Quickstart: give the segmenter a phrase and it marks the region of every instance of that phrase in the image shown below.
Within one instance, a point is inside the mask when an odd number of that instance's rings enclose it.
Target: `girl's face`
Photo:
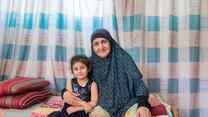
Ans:
[[[97,38],[93,40],[92,44],[92,48],[97,56],[102,57],[100,58],[104,58],[108,56],[111,50],[110,42],[106,39],[104,38]]]
[[[73,64],[75,65],[72,66],[72,69],[74,77],[78,78],[79,79],[83,79],[87,78],[88,73],[88,69],[86,65],[81,62],[77,62]]]

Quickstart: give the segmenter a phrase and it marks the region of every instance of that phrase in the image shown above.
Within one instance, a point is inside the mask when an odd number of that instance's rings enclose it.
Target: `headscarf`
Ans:
[[[92,47],[92,55],[90,58],[92,65],[93,70],[92,71],[92,78],[97,82],[99,89],[99,100],[98,104],[105,109],[110,113],[111,117],[122,117],[129,108],[134,104],[138,102],[138,98],[136,97],[143,96],[148,97],[148,91],[142,79],[142,74],[141,74],[133,60],[128,53],[121,48],[114,40],[109,32],[105,29],[98,29],[92,34],[91,39],[91,46],[93,41],[94,40],[99,37],[102,37],[106,39],[110,42],[111,47],[111,51],[107,57],[105,58],[101,58],[97,56]]]

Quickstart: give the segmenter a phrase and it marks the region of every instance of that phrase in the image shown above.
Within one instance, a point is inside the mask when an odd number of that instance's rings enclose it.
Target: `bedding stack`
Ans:
[[[41,102],[49,97],[51,94],[48,88],[49,82],[49,81],[42,79],[38,78],[24,77],[16,77],[16,78],[8,80],[6,80],[0,83],[0,107],[7,108],[14,108],[19,109],[26,108],[34,104]]]

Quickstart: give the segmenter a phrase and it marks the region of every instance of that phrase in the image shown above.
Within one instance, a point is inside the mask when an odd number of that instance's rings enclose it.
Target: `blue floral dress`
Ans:
[[[82,100],[86,101],[90,101],[91,95],[91,85],[93,81],[90,78],[89,80],[85,86],[84,87],[80,85],[79,84],[76,78],[73,78],[71,84],[72,82],[72,90],[74,93],[78,93],[81,95],[77,96]],[[57,111],[50,114],[49,115],[48,117],[89,117],[89,114],[88,113],[84,113],[86,112],[84,111],[85,110],[76,112],[69,114],[68,115],[67,108],[71,106],[72,105],[67,104],[69,103],[64,103],[64,105],[61,111]],[[66,90],[67,89],[63,89],[62,92],[62,100],[63,98],[63,94]]]

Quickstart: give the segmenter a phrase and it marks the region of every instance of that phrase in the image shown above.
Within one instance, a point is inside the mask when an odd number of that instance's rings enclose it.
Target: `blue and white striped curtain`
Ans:
[[[1,45],[0,43],[1,66],[0,72],[2,80],[7,79],[13,78],[18,75],[21,76],[42,77],[51,81],[52,87],[60,90],[65,86],[66,78],[70,76],[70,72],[68,63],[71,57],[76,54],[83,54],[90,55],[90,36],[94,29],[101,27],[105,27],[112,30],[112,25],[113,4],[111,0],[107,0],[103,1],[99,0],[1,0],[0,5],[0,16],[1,20],[0,29],[1,32],[0,37]]]
[[[90,56],[90,34],[97,28],[103,27],[109,30],[113,35],[116,40],[133,58],[143,73],[146,82],[151,92],[159,92],[163,97],[167,99],[168,103],[179,109],[180,117],[205,117],[208,110],[208,53],[208,0],[0,0],[0,80],[10,79],[16,76],[20,76],[43,77],[51,82],[51,87],[60,90],[65,86],[66,79],[71,76],[69,69],[69,61],[72,56],[76,54],[85,54]]]

